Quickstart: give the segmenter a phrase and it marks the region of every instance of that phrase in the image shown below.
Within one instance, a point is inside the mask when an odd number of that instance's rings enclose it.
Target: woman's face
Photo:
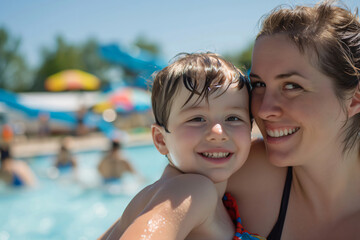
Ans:
[[[342,151],[342,128],[346,120],[346,116],[334,91],[331,79],[317,70],[307,54],[301,54],[296,45],[289,40],[285,35],[277,34],[278,35],[260,37],[255,44],[252,61],[252,67],[250,76],[253,87],[252,104],[253,115],[264,137],[270,161],[277,166],[292,166],[318,163],[320,159],[334,156]]]

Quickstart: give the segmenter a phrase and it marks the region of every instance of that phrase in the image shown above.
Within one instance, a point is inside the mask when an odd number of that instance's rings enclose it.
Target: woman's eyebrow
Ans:
[[[289,78],[293,76],[298,76],[305,79],[305,77],[303,75],[296,71],[292,71],[290,72],[276,75],[275,79],[282,79]],[[255,78],[262,79],[256,74],[251,72],[249,75],[250,78]]]
[[[280,79],[289,78],[293,76],[297,76],[302,78],[306,78],[303,75],[296,71],[290,71],[292,72],[277,75],[276,78],[276,79]]]
[[[257,74],[250,72],[249,77],[252,78],[250,77],[255,78],[259,78],[260,80],[260,78]]]

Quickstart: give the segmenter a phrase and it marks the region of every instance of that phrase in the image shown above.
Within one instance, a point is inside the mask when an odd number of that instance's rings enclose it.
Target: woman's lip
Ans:
[[[266,142],[269,144],[277,144],[287,141],[295,135],[296,135],[296,131],[294,134],[278,137],[272,137],[268,135],[266,135]]]

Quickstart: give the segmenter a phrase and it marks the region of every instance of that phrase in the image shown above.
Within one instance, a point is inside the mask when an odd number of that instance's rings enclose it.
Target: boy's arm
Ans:
[[[213,214],[216,208],[218,197],[214,184],[207,178],[201,175],[188,174],[180,175],[168,181],[157,192],[152,198],[138,217],[131,223],[122,236],[120,240],[147,239],[165,240],[172,239],[185,239],[188,234],[195,228],[206,222]],[[113,226],[115,240],[117,237],[116,230],[122,228],[120,220],[119,226]],[[109,239],[113,239],[111,235]],[[127,219],[120,219],[125,221]]]

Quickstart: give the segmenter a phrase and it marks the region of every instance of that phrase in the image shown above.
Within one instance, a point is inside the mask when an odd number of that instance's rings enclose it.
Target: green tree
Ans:
[[[27,64],[23,56],[19,52],[20,45],[21,41],[20,38],[16,38],[11,36],[9,32],[4,28],[0,28],[0,88],[6,89],[12,91],[24,91],[30,86],[31,82],[31,73]]]
[[[75,46],[71,45],[64,40],[60,35],[56,39],[55,49],[43,48],[41,53],[42,57],[42,62],[36,74],[33,87],[33,90],[37,91],[41,91],[45,90],[44,83],[47,77],[60,71],[68,69],[79,69],[84,70],[84,65],[81,59],[81,53],[79,49]]]
[[[90,73],[95,75],[96,76],[101,80],[102,84],[108,83],[109,81],[108,72],[111,67],[111,65],[102,58],[99,54],[99,44],[96,39],[89,39],[80,47],[81,57],[84,67],[85,70]]]
[[[115,71],[120,72],[124,76],[125,80],[130,82],[136,78],[136,73],[132,72],[131,69],[126,69],[122,66],[109,63],[100,56],[99,51],[99,43],[94,39],[90,39],[85,42],[78,45],[70,44],[63,37],[59,36],[56,39],[56,43],[54,48],[42,48],[42,61],[37,71],[34,79],[33,90],[36,91],[45,91],[45,80],[51,75],[66,69],[79,69],[90,73],[96,76],[100,79],[102,84],[107,84],[110,80],[110,71]],[[160,47],[155,43],[149,41],[144,37],[138,37],[132,45],[138,48],[143,49],[155,55],[160,54]]]
[[[224,57],[228,60],[230,61],[236,66],[245,72],[251,69],[251,60],[253,48],[254,47],[253,43],[250,43],[245,49],[238,53],[232,54],[225,54]]]
[[[107,81],[106,74],[107,69],[109,68],[109,64],[100,58],[98,50],[98,42],[94,39],[87,40],[86,42],[78,45],[74,45],[66,42],[64,38],[59,35],[56,39],[56,44],[54,49],[43,48],[42,53],[42,62],[37,72],[35,79],[35,83],[33,89],[39,91],[45,90],[44,85],[46,79],[51,75],[64,70],[69,69],[78,69],[92,74],[98,77],[102,82],[102,83]]]
[[[160,46],[156,43],[151,41],[144,36],[143,35],[139,35],[135,40],[133,44],[135,46],[152,54],[155,56],[159,56],[161,54],[161,50]]]

